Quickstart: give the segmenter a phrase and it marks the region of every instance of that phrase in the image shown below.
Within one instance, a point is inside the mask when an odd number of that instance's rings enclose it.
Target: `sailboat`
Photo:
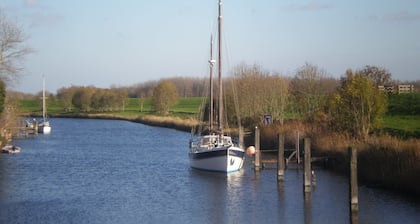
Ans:
[[[222,1],[219,0],[218,15],[218,87],[217,102],[218,106],[217,117],[214,113],[213,102],[213,79],[212,74],[213,66],[216,62],[212,57],[212,50],[211,50],[209,64],[210,64],[210,98],[209,103],[210,107],[209,112],[209,116],[208,131],[205,133],[198,133],[198,135],[192,131],[192,135],[190,140],[189,151],[190,166],[195,169],[218,172],[224,172],[228,173],[238,171],[243,167],[245,151],[232,141],[232,137],[225,134],[223,128],[224,123],[223,118],[224,117],[223,110],[223,100],[221,50],[221,24],[222,20],[221,11]],[[217,129],[214,128],[214,116],[216,119]],[[211,43],[211,48],[213,44]]]
[[[51,127],[49,121],[47,120],[46,111],[46,104],[45,99],[46,101],[45,90],[45,79],[44,77],[43,81],[42,106],[42,114],[43,118],[41,122],[38,125],[38,131],[39,133],[48,134],[51,132]]]

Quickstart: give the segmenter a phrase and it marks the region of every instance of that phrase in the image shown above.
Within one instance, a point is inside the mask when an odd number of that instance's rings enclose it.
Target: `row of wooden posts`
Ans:
[[[349,186],[350,190],[349,195],[350,209],[351,219],[351,223],[357,223],[358,201],[358,189],[357,166],[357,150],[351,146],[348,151],[350,160],[350,176]],[[305,195],[311,192],[312,188],[311,184],[316,185],[316,180],[314,172],[311,169],[311,142],[310,138],[304,138],[304,156],[303,160],[304,164],[304,183],[303,190]],[[284,135],[280,134],[278,136],[278,141],[277,172],[277,177],[278,181],[284,181],[284,179],[286,164],[290,158],[286,159],[285,160]],[[260,131],[257,126],[255,129],[255,145],[254,168],[256,172],[260,171],[263,167],[261,154],[260,143]],[[295,153],[298,165],[300,163],[299,140],[299,134],[297,131],[296,136],[296,144]],[[356,220],[353,219],[356,217]]]

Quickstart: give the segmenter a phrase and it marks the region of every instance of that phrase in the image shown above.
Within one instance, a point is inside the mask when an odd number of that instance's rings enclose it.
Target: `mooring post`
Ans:
[[[299,141],[299,131],[296,131],[296,146],[295,144],[296,152],[297,164],[300,164],[300,156]]]
[[[242,126],[240,126],[239,129],[239,134],[238,132],[239,138],[239,146],[240,148],[244,148],[244,131]]]
[[[36,121],[33,122],[33,127],[34,135],[37,135],[38,133],[38,122]]]
[[[306,193],[311,192],[311,159],[310,138],[305,138],[304,141],[304,192]]]
[[[255,154],[254,167],[256,171],[260,171],[259,170],[261,167],[261,161],[260,144],[260,131],[257,126],[256,128],[255,126]]]
[[[349,151],[350,163],[350,202],[351,214],[353,214],[353,212],[358,212],[358,191],[357,162],[357,149],[350,147],[348,151]]]
[[[278,136],[279,147],[278,150],[278,158],[277,165],[278,173],[277,171],[279,181],[283,181],[284,179],[284,172],[285,166],[284,153],[285,149],[284,148],[284,135],[280,134]]]

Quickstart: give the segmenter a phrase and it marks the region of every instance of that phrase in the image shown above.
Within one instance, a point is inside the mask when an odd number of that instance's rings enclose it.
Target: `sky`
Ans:
[[[63,87],[92,85],[101,88],[128,86],[169,77],[206,77],[208,73],[209,46],[211,33],[215,35],[217,23],[217,0],[48,0],[0,0],[0,8],[9,19],[18,23],[29,38],[24,43],[34,51],[25,57],[24,64],[25,69],[19,81],[12,86],[13,90],[29,93],[38,93],[42,87],[42,77],[46,77],[46,90],[53,93]],[[308,62],[325,70],[329,76],[339,78],[349,69],[358,70],[367,65],[382,67],[391,72],[393,79],[413,81],[420,79],[420,1],[416,0],[385,1],[381,0],[309,0],[224,0],[222,9],[223,17],[223,70],[226,75],[236,66],[243,63],[247,65],[258,64],[265,70],[279,73],[286,76],[293,76],[298,68]]]

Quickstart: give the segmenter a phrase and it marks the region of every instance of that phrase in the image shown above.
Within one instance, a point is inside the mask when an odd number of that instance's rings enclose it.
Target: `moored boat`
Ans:
[[[20,147],[13,145],[4,145],[6,146],[2,147],[2,153],[7,153],[11,154],[20,153],[21,149]]]
[[[42,112],[43,119],[38,125],[38,133],[48,134],[51,132],[51,128],[50,123],[47,119],[46,108],[46,104],[45,99],[46,101],[45,90],[45,79],[43,79],[43,86],[42,107],[43,111]]]
[[[218,84],[217,117],[215,114],[213,103],[213,76],[212,78],[213,65],[217,62],[212,57],[212,40],[210,46],[210,87],[209,89],[210,97],[208,105],[210,114],[209,116],[207,132],[195,133],[192,130],[192,135],[190,141],[189,153],[190,165],[192,168],[209,171],[224,172],[232,172],[240,170],[244,163],[244,158],[245,150],[241,148],[233,142],[231,136],[229,136],[224,132],[223,107],[223,102],[221,58],[221,9],[222,1],[219,0],[218,21]],[[212,126],[217,125],[217,129]]]

